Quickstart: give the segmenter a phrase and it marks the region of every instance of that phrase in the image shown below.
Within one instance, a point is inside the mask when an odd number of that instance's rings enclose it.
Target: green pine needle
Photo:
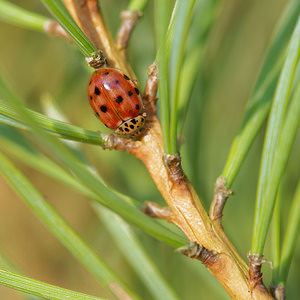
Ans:
[[[55,18],[67,33],[70,37],[76,46],[78,47],[85,57],[91,57],[93,52],[97,50],[84,34],[75,22],[63,4],[61,0],[41,0],[41,1]]]
[[[23,276],[15,273],[0,269],[0,284],[20,291],[26,293],[41,297],[44,299],[59,300],[64,300],[68,299],[77,300],[104,300],[104,298],[100,298],[77,292],[66,289],[49,284]]]
[[[43,32],[45,24],[50,20],[44,16],[35,13],[22,8],[15,4],[5,0],[0,0],[0,20],[13,25],[22,27],[38,31]]]
[[[113,292],[110,286],[111,282],[115,282],[123,289],[135,299],[139,299],[126,286],[122,281],[105,263],[77,234],[54,209],[41,195],[35,187],[31,183],[13,164],[5,155],[0,152],[0,171],[9,183],[15,190],[21,198],[35,213],[44,224],[76,258],[112,292]]]
[[[252,253],[261,255],[264,247],[266,237],[272,214],[276,196],[279,186],[281,177],[285,168],[291,148],[293,144],[300,118],[300,85],[293,96],[287,116],[285,114],[293,86],[296,70],[300,55],[300,18],[299,18],[292,37],[284,66],[276,89],[266,132],[264,146],[261,163],[256,204],[252,245]]]
[[[259,76],[252,96],[251,96],[247,110],[239,132],[233,142],[227,160],[226,164],[222,173],[226,180],[227,186],[231,187],[251,146],[266,118],[270,107],[273,93],[275,89],[278,78],[284,51],[286,47],[287,42],[296,23],[300,12],[300,2],[291,0],[284,11],[276,29],[273,35],[273,41]]]
[[[279,278],[278,283],[285,286],[287,278],[289,269],[291,264],[292,256],[296,247],[296,243],[299,238],[300,220],[300,180],[297,187],[297,188],[290,210],[288,217],[288,223],[286,231],[284,236],[280,262]],[[298,100],[300,103],[299,99]]]

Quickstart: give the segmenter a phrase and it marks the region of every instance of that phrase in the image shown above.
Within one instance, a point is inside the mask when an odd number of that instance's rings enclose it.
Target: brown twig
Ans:
[[[54,20],[50,20],[46,22],[45,23],[44,28],[44,32],[48,34],[48,35],[60,37],[68,40],[71,41],[71,40],[68,35],[58,22]]]
[[[92,22],[90,17],[89,12],[86,6],[86,1],[78,0],[63,0],[64,3],[69,12],[77,24],[96,48],[101,50],[102,48],[101,40],[100,40],[96,30],[95,29],[93,22]]]
[[[286,296],[286,290],[284,285],[271,285],[270,288],[271,293],[274,298],[274,299],[279,300],[285,300]]]
[[[259,279],[257,284],[253,286],[250,279],[255,277],[249,275],[247,267],[227,238],[221,226],[221,222],[215,222],[214,218],[210,219],[193,187],[183,172],[179,155],[165,155],[164,151],[161,127],[156,113],[155,98],[157,87],[157,70],[154,65],[153,72],[150,72],[144,96],[144,110],[147,115],[146,125],[147,129],[138,141],[128,140],[112,135],[106,135],[106,148],[126,151],[139,159],[144,163],[155,183],[172,212],[170,215],[191,242],[196,242],[194,252],[190,252],[195,257],[201,257],[209,271],[214,275],[233,299],[273,299]],[[108,60],[108,63],[130,75],[132,79],[135,79],[124,54],[117,49],[116,45],[106,27],[97,4],[97,0],[64,0],[67,7],[79,25],[91,40],[95,39],[94,45],[103,51]],[[215,205],[217,209],[213,211],[212,216],[218,216],[222,210],[222,206]]]
[[[173,213],[178,226],[183,231],[190,241],[196,242],[208,250],[218,254],[217,259],[215,263],[207,266],[212,274],[219,280],[229,295],[236,299],[250,299],[248,281],[248,270],[241,267],[226,244],[214,229],[210,220],[193,188],[182,171],[179,159],[178,157],[171,157],[171,160],[165,157],[163,145],[161,129],[159,121],[149,101],[144,104],[148,115],[148,121],[150,125],[148,130],[139,143],[128,151],[144,162],[156,185]]]
[[[239,266],[243,272],[247,272],[248,267],[244,261],[240,257],[234,246],[232,244],[225,233],[221,222],[222,218],[223,212],[224,207],[228,198],[233,192],[227,189],[225,179],[222,175],[216,181],[215,185],[215,189],[212,203],[210,207],[209,216],[212,221],[212,226],[214,231],[217,232],[220,237],[227,246],[228,249],[231,253],[232,257],[234,257],[236,262]]]
[[[191,242],[190,245],[184,246],[177,249],[175,250],[178,252],[192,259],[196,259],[201,261],[201,262],[207,266],[210,265],[214,264],[217,260],[218,259],[218,255],[216,252],[209,250],[195,242]]]
[[[107,58],[109,63],[113,66],[121,70],[130,76],[131,79],[136,80],[135,75],[127,61],[126,56],[118,50],[116,45],[106,25],[102,16],[100,8],[97,0],[86,0],[86,6],[88,10],[90,18],[93,23],[102,45],[104,53]]]
[[[180,160],[178,156],[172,157],[166,157],[164,151],[160,124],[153,107],[150,102],[145,102],[145,109],[148,116],[147,120],[149,127],[145,134],[140,141],[125,141],[111,134],[113,148],[116,149],[126,151],[143,161],[163,197],[169,206],[172,212],[177,225],[185,234],[190,241],[195,242],[203,247],[208,251],[212,251],[216,257],[213,264],[205,265],[216,278],[217,278],[224,288],[233,299],[273,299],[265,289],[265,291],[254,289],[250,295],[249,276],[248,269],[245,263],[238,255],[235,249],[224,236],[224,232],[213,226],[213,224],[202,205],[195,191],[181,169]]]
[[[148,78],[146,84],[144,96],[147,100],[151,102],[155,102],[157,100],[156,93],[157,95],[158,85],[158,68],[157,63],[156,61],[149,66],[148,66],[147,70]]]
[[[122,21],[117,35],[117,47],[119,51],[126,51],[128,45],[129,39],[135,26],[140,18],[143,16],[143,13],[139,11],[127,10],[126,11],[122,11],[120,16]]]
[[[111,66],[121,70],[130,76],[134,80],[136,79],[135,75],[127,61],[125,55],[118,50],[114,40],[111,35],[106,25],[104,20],[97,0],[63,0],[66,7],[78,25],[98,50],[102,50],[104,55],[107,60],[107,64]]]
[[[250,291],[252,295],[254,291],[265,292],[267,292],[266,288],[263,283],[262,279],[263,275],[261,272],[261,267],[264,262],[266,262],[265,258],[260,256],[257,254],[250,254],[248,255],[249,265],[249,281]]]
[[[249,277],[247,266],[235,251],[236,255],[233,255],[233,246],[224,239],[223,231],[219,231],[219,228],[214,228],[213,224],[203,207],[197,195],[181,168],[179,157],[166,158],[164,151],[160,123],[150,103],[146,101],[145,106],[148,116],[150,126],[148,130],[135,147],[132,148],[128,151],[144,162],[155,183],[171,210],[173,214],[177,224],[185,234],[189,240],[198,244],[217,255],[217,258],[214,263],[206,266],[210,271],[219,281],[231,297],[235,299],[267,299],[272,299],[268,293],[258,293],[256,288],[250,296]]]
[[[232,193],[232,191],[227,189],[225,183],[225,178],[221,175],[217,180],[215,186],[215,188],[213,200],[211,205],[209,214],[210,218],[212,221],[216,221],[221,223],[221,220],[224,207],[228,198]]]
[[[142,210],[145,214],[152,218],[158,218],[163,219],[171,223],[172,223],[176,224],[176,220],[174,217],[174,215],[169,207],[165,207],[161,206],[154,202],[146,201],[145,201],[143,205]]]

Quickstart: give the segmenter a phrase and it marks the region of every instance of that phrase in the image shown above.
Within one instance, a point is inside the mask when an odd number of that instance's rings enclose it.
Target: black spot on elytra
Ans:
[[[96,85],[95,88],[95,93],[96,95],[100,95],[100,91],[98,87]]]
[[[130,78],[124,74],[125,75],[123,75],[126,80],[130,80]]]
[[[138,96],[140,92],[139,91],[136,87],[135,90],[135,91]]]
[[[120,82],[117,80],[116,79],[115,84],[118,84]]]
[[[132,96],[133,94],[130,90],[128,93],[129,96]]]
[[[104,105],[103,104],[100,108],[100,110],[104,113],[108,112],[107,111],[107,107]]]
[[[92,98],[94,97],[90,96],[90,100],[94,99]]]
[[[127,123],[123,124],[127,127],[128,127],[128,124]]]
[[[92,81],[90,81],[89,84],[90,85]]]
[[[127,128],[124,129],[126,130],[124,131],[129,132],[129,129]]]
[[[138,111],[140,107],[137,103],[137,105],[135,105],[135,107]]]
[[[134,125],[132,125],[128,126],[132,129],[134,129]]]
[[[122,96],[118,96],[116,100],[116,101],[119,105],[123,100]]]
[[[108,75],[109,73],[110,72],[105,72],[104,75]]]
[[[136,120],[134,118],[133,120],[132,118],[131,123],[136,124]]]

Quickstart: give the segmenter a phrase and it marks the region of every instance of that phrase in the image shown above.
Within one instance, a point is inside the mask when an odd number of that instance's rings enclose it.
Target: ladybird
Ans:
[[[105,126],[116,131],[115,133],[126,137],[133,137],[138,135],[143,131],[145,123],[145,118],[142,113],[143,106],[140,92],[132,80],[126,75],[117,69],[107,68],[101,68],[94,71],[89,80],[88,87],[88,92],[89,102],[96,115]]]

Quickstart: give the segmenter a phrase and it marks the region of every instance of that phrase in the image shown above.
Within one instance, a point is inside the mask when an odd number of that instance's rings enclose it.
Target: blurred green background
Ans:
[[[183,133],[184,141],[181,149],[184,168],[207,209],[212,198],[214,182],[223,170],[232,141],[241,123],[246,102],[253,87],[273,30],[287,1],[281,0],[226,0],[220,2],[220,9],[208,38],[205,61],[199,72]],[[27,106],[38,111],[42,111],[41,100],[46,96],[50,96],[73,124],[89,129],[108,132],[94,116],[88,104],[86,93],[86,87],[90,71],[85,65],[82,55],[75,47],[63,40],[9,25],[0,22],[0,70],[4,76],[27,102]],[[106,297],[106,293],[99,284],[45,229],[0,176],[0,249],[27,275],[40,280],[86,293]],[[18,163],[19,167],[66,219],[135,290],[146,300],[151,298],[139,279],[126,262],[90,207],[88,199],[48,178]],[[174,252],[171,248],[137,231],[147,251],[181,299],[229,299],[219,284],[198,261],[191,261]],[[252,147],[233,186],[234,194],[227,203],[224,213],[223,224],[226,232],[244,259],[251,246],[253,213],[263,136],[261,131]],[[120,191],[130,195],[142,202],[148,200],[164,203],[142,163],[125,153],[103,150],[93,145],[82,145],[84,152],[106,181]],[[146,80],[146,68],[155,59],[155,47],[153,3],[149,1],[142,20],[134,31],[129,49],[129,59],[143,87]],[[285,220],[300,172],[300,135],[298,135],[284,179],[282,213]],[[119,12],[127,7],[129,1],[119,0],[101,0],[104,16],[115,36],[119,23]],[[300,257],[300,246],[298,242],[288,279],[287,290],[287,299],[299,299]],[[13,1],[26,9],[49,15],[38,1],[31,0],[25,1]],[[0,286],[0,299],[22,299],[20,295],[12,290]],[[265,284],[271,281],[270,264],[264,264],[263,269]],[[270,246],[266,245],[265,256],[271,258]],[[132,168],[138,176],[129,176]]]

